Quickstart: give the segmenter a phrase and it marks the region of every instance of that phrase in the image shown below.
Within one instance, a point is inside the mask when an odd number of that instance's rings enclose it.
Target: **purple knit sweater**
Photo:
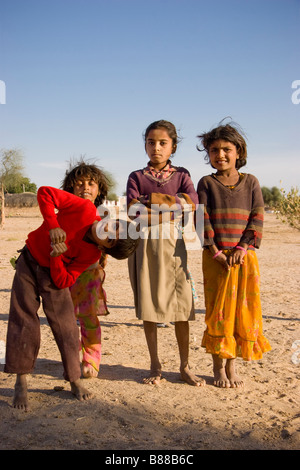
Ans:
[[[143,169],[132,172],[129,176],[127,184],[127,203],[129,206],[132,200],[137,200],[142,196],[150,197],[151,193],[157,193],[175,196],[180,193],[186,194],[192,201],[195,205],[198,204],[198,196],[196,192],[188,170],[182,167],[172,167],[176,168],[176,172],[172,172],[170,176],[163,180],[158,180],[145,173]]]

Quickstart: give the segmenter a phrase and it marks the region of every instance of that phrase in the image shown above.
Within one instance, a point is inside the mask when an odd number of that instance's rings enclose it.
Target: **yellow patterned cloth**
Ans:
[[[247,361],[261,359],[263,354],[271,349],[269,342],[263,335],[262,314],[259,289],[260,277],[257,257],[254,250],[249,250],[244,258],[244,264],[232,266],[228,272],[212,255],[207,248],[203,252],[203,265],[204,289],[206,312],[205,322],[207,327],[202,340],[202,347],[206,348],[206,352],[217,355],[221,358],[228,359],[240,357]],[[224,251],[227,255],[229,250]]]

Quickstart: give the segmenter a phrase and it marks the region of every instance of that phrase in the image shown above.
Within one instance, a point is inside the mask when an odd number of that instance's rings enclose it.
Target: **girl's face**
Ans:
[[[213,167],[219,172],[223,173],[226,172],[231,173],[236,171],[236,161],[239,157],[236,146],[230,142],[220,139],[216,140],[210,145],[208,155],[209,153],[210,162]]]
[[[100,249],[111,248],[115,246],[120,236],[120,225],[118,220],[114,219],[110,219],[107,221],[104,219],[100,221],[95,221],[91,228],[91,234],[93,241],[97,244]]]
[[[145,144],[145,148],[150,160],[153,167],[158,170],[162,169],[166,164],[168,160],[173,152],[173,142],[165,129],[161,128],[159,129],[154,129],[150,130],[147,136]]]
[[[84,199],[87,199],[94,203],[99,193],[99,190],[98,183],[93,180],[94,179],[86,178],[82,178],[77,180],[73,188],[74,194]]]

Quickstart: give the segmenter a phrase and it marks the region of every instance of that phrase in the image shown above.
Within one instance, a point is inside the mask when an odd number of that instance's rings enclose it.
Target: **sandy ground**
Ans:
[[[159,386],[144,385],[141,380],[148,372],[149,362],[142,324],[135,317],[132,294],[127,273],[127,262],[109,259],[105,287],[107,292],[110,315],[102,320],[102,362],[98,378],[85,380],[85,384],[96,395],[92,401],[80,402],[71,395],[68,383],[63,380],[60,356],[42,309],[40,313],[42,344],[34,373],[28,377],[31,410],[27,413],[11,408],[15,376],[3,373],[3,349],[5,345],[11,284],[14,272],[8,261],[24,243],[27,234],[42,222],[37,208],[27,209],[8,209],[4,228],[0,232],[0,365],[0,450],[7,450],[145,450],[295,450],[300,448],[299,378],[300,373],[299,287],[300,232],[280,223],[274,214],[266,214],[265,231],[262,247],[258,252],[261,272],[261,293],[265,334],[273,348],[261,361],[250,363],[238,360],[238,371],[245,382],[244,389],[219,389],[213,386],[211,356],[205,353],[200,344],[205,325],[201,261],[201,249],[189,249],[189,266],[195,281],[199,299],[196,304],[196,321],[190,324],[190,363],[193,370],[208,382],[204,388],[193,387],[181,382],[178,374],[179,360],[173,325],[159,329],[159,348],[165,379]]]

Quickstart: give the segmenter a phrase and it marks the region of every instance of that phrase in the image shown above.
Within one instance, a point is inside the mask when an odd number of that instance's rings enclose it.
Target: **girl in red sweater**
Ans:
[[[70,289],[75,311],[75,315],[80,324],[81,334],[82,368],[82,375],[87,378],[92,377],[97,377],[99,371],[101,358],[101,328],[98,316],[109,314],[106,301],[106,294],[103,288],[103,284],[105,279],[105,273],[104,268],[107,261],[107,255],[102,253],[100,259],[81,274]],[[110,183],[105,174],[95,164],[88,164],[83,161],[67,171],[62,186],[63,189],[80,197],[91,201],[97,207],[104,202],[109,189]]]
[[[127,237],[119,237],[119,223],[113,220],[99,224],[100,218],[93,203],[65,191],[49,187],[41,187],[38,191],[37,198],[44,221],[40,227],[29,234],[26,243],[16,264],[16,271],[13,282],[7,334],[5,372],[17,374],[13,404],[17,408],[27,411],[28,407],[27,388],[27,374],[32,372],[38,354],[40,343],[40,323],[37,313],[42,299],[44,311],[60,352],[64,368],[64,379],[70,382],[72,393],[80,400],[88,400],[93,396],[82,384],[80,378],[81,374],[78,350],[78,330],[74,313],[74,308],[69,288],[73,285],[79,275],[92,264],[98,261],[101,254],[99,250],[104,250],[118,259],[127,258],[135,249],[138,242]]]

